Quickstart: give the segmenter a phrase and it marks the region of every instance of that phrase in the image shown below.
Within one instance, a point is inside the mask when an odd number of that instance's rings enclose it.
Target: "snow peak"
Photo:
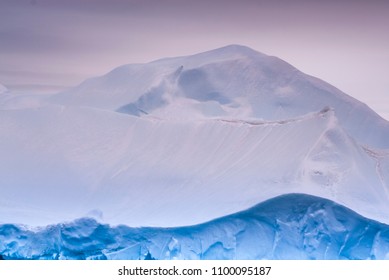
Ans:
[[[147,276],[153,276],[168,275],[170,276],[179,275],[178,269],[174,266],[172,267],[174,268],[167,269],[159,267],[160,268],[144,268],[140,267],[130,268],[126,268],[126,266],[123,266],[123,268],[118,269],[118,275],[121,276],[125,275],[138,276],[146,275]]]

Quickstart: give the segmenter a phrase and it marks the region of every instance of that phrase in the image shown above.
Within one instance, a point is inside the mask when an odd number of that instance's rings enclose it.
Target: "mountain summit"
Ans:
[[[265,55],[243,46],[232,45],[211,51],[184,57],[166,58],[144,64],[130,64],[118,67],[105,75],[87,80],[75,88],[35,102],[20,104],[9,99],[0,108],[0,168],[0,218],[0,222],[9,222],[41,225],[75,219],[97,211],[107,223],[135,226],[179,226],[199,223],[240,211],[275,196],[290,193],[304,193],[333,200],[369,218],[389,224],[389,124],[365,105],[323,81],[305,74],[278,58]]]
[[[89,106],[137,116],[150,115],[166,119],[179,118],[191,119],[216,117],[246,119],[251,118],[269,121],[293,118],[309,113],[319,111],[327,106],[334,109],[341,125],[359,142],[369,146],[389,149],[389,124],[364,104],[347,95],[325,82],[305,74],[278,58],[265,55],[243,46],[232,45],[226,47],[190,56],[174,58],[167,58],[144,64],[132,64],[119,67],[101,77],[90,79],[73,89],[55,96],[53,100],[59,104],[77,106]]]

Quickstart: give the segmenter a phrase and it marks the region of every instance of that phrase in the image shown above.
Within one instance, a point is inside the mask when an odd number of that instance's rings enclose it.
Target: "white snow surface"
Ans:
[[[19,223],[31,225],[46,225],[97,214],[105,223],[135,226],[179,226],[196,224],[240,211],[275,196],[290,193],[304,193],[331,199],[365,216],[389,224],[389,124],[365,105],[320,80],[306,75],[279,59],[262,54],[241,46],[230,46],[192,56],[164,59],[146,64],[124,65],[101,77],[90,79],[73,89],[47,98],[29,96],[25,103],[9,96],[0,103],[0,223]]]

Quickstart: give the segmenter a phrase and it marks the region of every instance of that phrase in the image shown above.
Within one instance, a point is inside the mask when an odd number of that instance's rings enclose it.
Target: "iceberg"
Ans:
[[[72,222],[53,225],[41,228],[30,228],[9,224],[0,225],[0,256],[4,259],[106,259],[133,260],[156,259],[170,260],[175,259],[201,259],[205,260],[236,259],[244,260],[253,259],[319,259],[323,260],[354,259],[389,259],[389,226],[367,219],[344,207],[326,199],[302,194],[287,194],[266,201],[244,211],[194,226],[171,228],[133,228],[122,225],[113,227],[106,224],[102,224],[91,218],[83,218]]]

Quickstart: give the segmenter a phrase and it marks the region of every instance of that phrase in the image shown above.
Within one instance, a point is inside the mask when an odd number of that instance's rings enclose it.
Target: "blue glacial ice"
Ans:
[[[247,210],[198,225],[172,228],[133,228],[122,225],[113,227],[107,224],[102,224],[91,218],[83,218],[72,222],[31,229],[25,226],[10,224],[0,225],[0,254],[2,259],[127,259],[131,260],[146,259],[309,259],[389,259],[389,226],[367,219],[348,209],[329,200],[303,194],[287,194],[269,200]]]

